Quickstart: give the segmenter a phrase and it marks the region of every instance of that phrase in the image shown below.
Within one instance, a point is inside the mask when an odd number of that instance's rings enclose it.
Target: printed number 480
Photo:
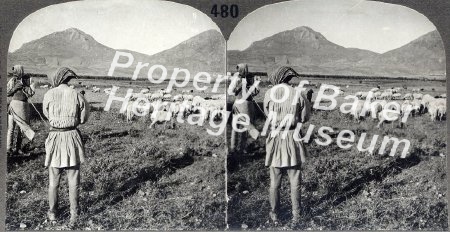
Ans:
[[[239,12],[238,10],[238,6],[234,4],[230,5],[231,6],[225,5],[220,5],[220,9],[219,6],[216,4],[214,4],[211,10],[211,14],[215,16],[213,17],[218,17],[220,14],[220,17],[225,18],[229,17],[230,15],[233,19],[234,18],[238,17]]]

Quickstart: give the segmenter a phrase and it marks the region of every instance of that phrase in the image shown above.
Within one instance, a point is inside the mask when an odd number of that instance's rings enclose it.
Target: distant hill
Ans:
[[[91,36],[76,28],[70,28],[63,31],[53,33],[36,40],[23,44],[21,48],[8,55],[8,67],[17,64],[21,64],[25,66],[26,72],[35,73],[42,73],[51,74],[58,66],[68,66],[74,69],[77,73],[87,75],[95,75],[106,76],[108,72],[116,50],[106,46],[98,42]],[[149,55],[127,50],[117,50],[131,53],[134,57],[134,63],[129,69],[116,69],[114,76],[131,76],[138,61],[145,63],[149,63],[149,67],[155,64],[161,64],[170,70],[176,67],[185,68],[192,72],[206,71],[207,72],[224,72],[223,64],[225,60],[225,42],[220,32],[213,30],[208,30],[197,35],[179,44],[174,47],[153,55]],[[142,70],[142,76],[146,78],[146,68]]]
[[[431,32],[400,48],[381,54],[365,50],[353,48],[346,48],[328,41],[321,33],[317,32],[310,28],[302,26],[291,30],[281,32],[261,40],[253,42],[248,48],[242,51],[238,51],[234,50],[228,51],[228,66],[229,70],[235,70],[235,65],[239,63],[248,63],[251,69],[255,71],[269,71],[273,66],[288,65],[295,67],[300,73],[333,74],[341,75],[388,76],[411,76],[437,74],[443,74],[445,71],[445,57],[442,41],[437,31]]]
[[[281,32],[261,40],[253,42],[248,48],[242,51],[230,50],[227,55],[228,61],[228,69],[233,72],[237,63],[248,63],[252,71],[261,71],[266,72],[275,66],[288,65],[292,66],[302,73],[312,74],[339,75],[386,76],[396,77],[401,76],[415,77],[413,76],[441,78],[445,71],[445,56],[443,44],[438,32],[433,31],[422,36],[399,48],[380,54],[371,51],[354,48],[346,48],[328,41],[322,34],[304,26]],[[81,75],[91,75],[106,76],[114,56],[116,50],[99,43],[91,36],[76,28],[70,28],[63,31],[53,33],[33,41],[24,44],[18,50],[8,55],[8,68],[14,64],[23,64],[27,72],[51,74],[58,66],[69,66]],[[153,55],[149,55],[127,50],[118,50],[132,53],[135,59],[134,63],[129,69],[116,69],[114,76],[131,76],[138,61],[151,65],[162,64],[170,71],[175,67],[188,69],[192,75],[201,71],[213,73],[223,73],[225,57],[225,42],[220,32],[213,30],[208,30],[190,38],[171,48]],[[146,77],[147,68],[143,68],[140,77]]]
[[[387,52],[375,57],[360,61],[359,65],[362,67],[371,67],[376,68],[379,70],[383,70],[392,75],[421,75],[425,76],[432,75],[437,75],[445,73],[445,52],[443,43],[438,31],[432,31],[422,36],[399,48]]]

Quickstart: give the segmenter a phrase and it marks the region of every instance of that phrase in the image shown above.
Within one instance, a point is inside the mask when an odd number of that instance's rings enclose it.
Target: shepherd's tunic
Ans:
[[[83,143],[79,132],[76,128],[79,124],[83,124],[87,121],[89,114],[89,105],[82,95],[65,84],[62,84],[57,87],[51,89],[45,94],[43,102],[43,112],[48,119],[51,127],[50,131],[45,143],[46,153],[45,166],[60,168],[76,166],[84,162],[84,155],[85,153]]]
[[[278,113],[276,117],[271,123],[272,126],[278,127],[287,115],[293,115],[293,120],[285,125],[278,134],[272,137],[272,133],[267,136],[266,143],[266,152],[265,165],[267,166],[280,168],[283,167],[294,167],[306,161],[307,151],[302,141],[295,141],[294,136],[295,128],[299,122],[303,123],[309,120],[311,106],[304,93],[298,94],[296,89],[287,84],[284,83],[273,86],[270,90],[266,92],[264,100],[264,109],[267,116],[270,111]],[[275,102],[274,99],[283,99],[284,94],[288,94],[288,98],[284,101],[280,103]],[[283,136],[285,129],[288,130],[287,135],[284,139]],[[270,96],[273,91],[273,100]],[[296,101],[296,105],[292,103]]]

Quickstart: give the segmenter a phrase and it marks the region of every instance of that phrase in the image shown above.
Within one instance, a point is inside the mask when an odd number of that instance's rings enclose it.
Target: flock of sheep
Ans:
[[[434,97],[428,94],[419,93],[421,89],[412,89],[412,92],[402,94],[402,88],[394,88],[381,90],[379,86],[366,92],[357,92],[353,95],[359,99],[357,105],[351,109],[349,113],[358,121],[367,117],[371,117],[379,120],[377,127],[381,127],[385,123],[398,121],[400,126],[403,127],[407,117],[410,115],[415,116],[423,115],[428,113],[432,121],[441,121],[446,119],[446,94],[439,95]],[[180,94],[173,95],[163,89],[152,92],[148,89],[143,89],[138,93],[133,93],[128,103],[125,114],[127,121],[132,121],[135,115],[143,116],[149,114],[152,122],[151,127],[156,123],[167,122],[178,116],[184,118],[193,114],[201,118],[201,120],[222,120],[226,99],[225,94],[218,94],[203,98],[199,96],[194,96],[187,93],[192,93],[192,90],[182,90]],[[387,101],[395,101],[401,106],[398,109]],[[107,95],[111,94],[112,88],[106,88],[102,91]],[[92,92],[99,93],[101,89],[93,85]],[[368,104],[366,100],[370,92],[371,102]],[[48,88],[48,85],[41,86],[41,88]]]
[[[380,87],[377,87],[372,89],[368,92],[359,92],[355,93],[355,96],[362,100],[366,99],[367,96],[369,92],[372,92],[373,94],[373,98],[377,99],[378,100],[382,99],[383,100],[407,100],[422,99],[424,95],[420,93],[417,93],[421,90],[417,89],[412,89],[412,93],[406,93],[403,95],[399,92],[401,92],[401,88],[399,87],[388,89],[386,89],[382,91],[380,91]],[[442,94],[441,96],[437,96],[437,98],[446,98],[446,94]]]
[[[353,95],[359,99],[356,107],[352,108],[350,113],[357,121],[370,116],[379,120],[377,127],[381,127],[386,122],[393,122],[398,121],[400,126],[403,127],[406,120],[409,115],[416,116],[422,115],[428,113],[432,122],[437,120],[441,121],[446,119],[446,94],[439,95],[434,97],[428,94],[421,94],[419,89],[413,89],[411,93],[400,94],[401,88],[392,88],[381,91],[379,87],[378,88],[374,88],[367,92],[358,92]],[[395,104],[388,104],[388,100],[393,100],[399,104],[399,108],[393,105]],[[370,94],[372,96],[369,104],[365,100]]]
[[[165,123],[176,117],[185,118],[190,115],[195,114],[201,121],[208,120],[221,120],[223,116],[223,112],[225,108],[226,97],[225,94],[217,94],[204,98],[199,96],[195,96],[185,93],[189,91],[184,90],[182,94],[173,95],[164,90],[158,90],[152,93],[151,93],[149,89],[144,89],[137,93],[133,93],[129,99],[125,114],[127,121],[132,121],[135,115],[143,116],[146,115],[150,115],[151,123],[150,127],[153,127],[157,123]],[[110,94],[111,89],[106,89],[105,93]]]

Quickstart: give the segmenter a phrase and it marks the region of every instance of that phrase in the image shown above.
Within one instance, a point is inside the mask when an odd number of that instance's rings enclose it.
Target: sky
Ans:
[[[428,32],[436,30],[435,26],[423,15],[412,9],[398,5],[360,0],[317,0],[311,1],[298,0],[265,6],[254,11],[241,20],[232,33],[227,44],[229,50],[243,50],[250,46],[252,42],[260,40],[282,31],[293,29],[300,26],[307,26],[318,32],[322,33],[329,41],[345,47],[365,49],[381,53],[400,47]]]
[[[23,43],[38,39],[46,35],[72,27],[77,28],[94,37],[98,42],[115,49],[127,49],[151,55],[172,47],[204,31],[211,29],[220,30],[208,16],[189,6],[170,2],[155,0],[129,0],[125,1],[115,0],[89,0],[52,5],[36,11],[23,20],[15,30],[10,43],[9,52],[17,50]]]

